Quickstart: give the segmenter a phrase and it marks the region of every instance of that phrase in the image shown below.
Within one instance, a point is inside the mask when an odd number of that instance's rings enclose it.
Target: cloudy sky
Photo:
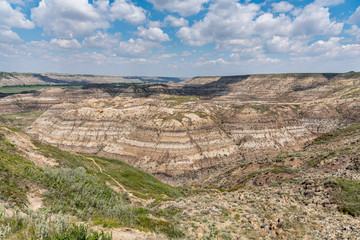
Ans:
[[[337,72],[360,71],[360,0],[290,0],[286,1],[268,0],[89,0],[0,0],[0,71],[75,73],[121,75],[176,76],[187,77],[201,75],[226,75],[260,73],[303,72]]]

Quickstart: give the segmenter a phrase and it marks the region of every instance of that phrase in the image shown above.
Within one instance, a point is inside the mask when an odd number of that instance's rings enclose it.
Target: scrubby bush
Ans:
[[[61,214],[58,215],[56,219],[52,220],[49,213],[46,212],[42,213],[36,213],[28,210],[24,213],[20,214],[19,209],[15,209],[10,216],[6,216],[4,210],[0,210],[0,240],[10,239],[22,239],[57,240],[71,240],[75,239],[80,240],[111,240],[112,236],[103,232],[98,233],[98,232],[90,230],[86,225],[82,225],[70,224],[68,218]]]

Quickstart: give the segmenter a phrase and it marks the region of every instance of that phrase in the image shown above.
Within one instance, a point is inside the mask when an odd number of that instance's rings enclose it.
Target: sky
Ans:
[[[16,72],[63,73],[95,74],[131,76],[166,76],[185,77],[217,75],[233,75],[263,73],[334,72],[360,71],[360,0],[290,0],[286,1],[268,0],[89,0],[0,0],[0,71]]]

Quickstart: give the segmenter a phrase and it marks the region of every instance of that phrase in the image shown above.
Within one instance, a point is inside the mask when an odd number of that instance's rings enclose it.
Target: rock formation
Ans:
[[[67,150],[119,159],[153,174],[163,180],[175,185],[198,183],[211,173],[243,161],[257,159],[267,155],[300,148],[307,142],[323,133],[357,122],[360,115],[359,87],[360,79],[357,73],[345,74],[297,74],[263,75],[196,78],[180,84],[151,84],[122,86],[100,85],[90,85],[82,89],[59,89],[45,90],[35,93],[15,95],[3,98],[0,104],[3,113],[30,110],[48,110],[28,129],[29,133],[37,136],[40,140]]]

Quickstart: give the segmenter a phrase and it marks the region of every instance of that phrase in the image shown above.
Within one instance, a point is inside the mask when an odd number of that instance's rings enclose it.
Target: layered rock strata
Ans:
[[[44,111],[48,109],[54,105],[65,102],[75,103],[87,99],[96,98],[107,99],[111,97],[110,94],[98,89],[85,90],[81,89],[57,88],[48,88],[42,90],[24,94],[18,94],[5,97],[0,99],[0,114],[9,114],[25,112],[32,111]]]
[[[243,161],[252,161],[268,155],[299,149],[307,142],[323,133],[346,126],[359,121],[360,111],[360,81],[356,73],[338,75],[315,74],[295,75],[261,75],[197,79],[181,84],[153,84],[126,86],[92,85],[86,89],[70,90],[43,90],[36,99],[33,95],[19,95],[3,98],[0,102],[4,112],[19,111],[26,109],[49,109],[29,128],[29,132],[45,142],[72,151],[120,159],[132,165],[143,169],[174,185],[189,184],[200,182],[210,173]],[[21,104],[27,96],[28,106],[21,108]],[[197,96],[188,96],[184,93],[192,93]]]
[[[142,99],[122,98],[118,97],[108,102],[100,101],[88,101],[78,105],[70,104],[62,104],[54,106],[32,125],[29,132],[38,136],[39,139],[50,144],[72,151],[120,159],[130,164],[141,168],[172,184],[189,184],[199,180],[204,173],[212,172],[216,169],[224,166],[233,161],[238,152],[236,145],[208,114],[202,112],[180,109],[168,108],[157,99]]]

